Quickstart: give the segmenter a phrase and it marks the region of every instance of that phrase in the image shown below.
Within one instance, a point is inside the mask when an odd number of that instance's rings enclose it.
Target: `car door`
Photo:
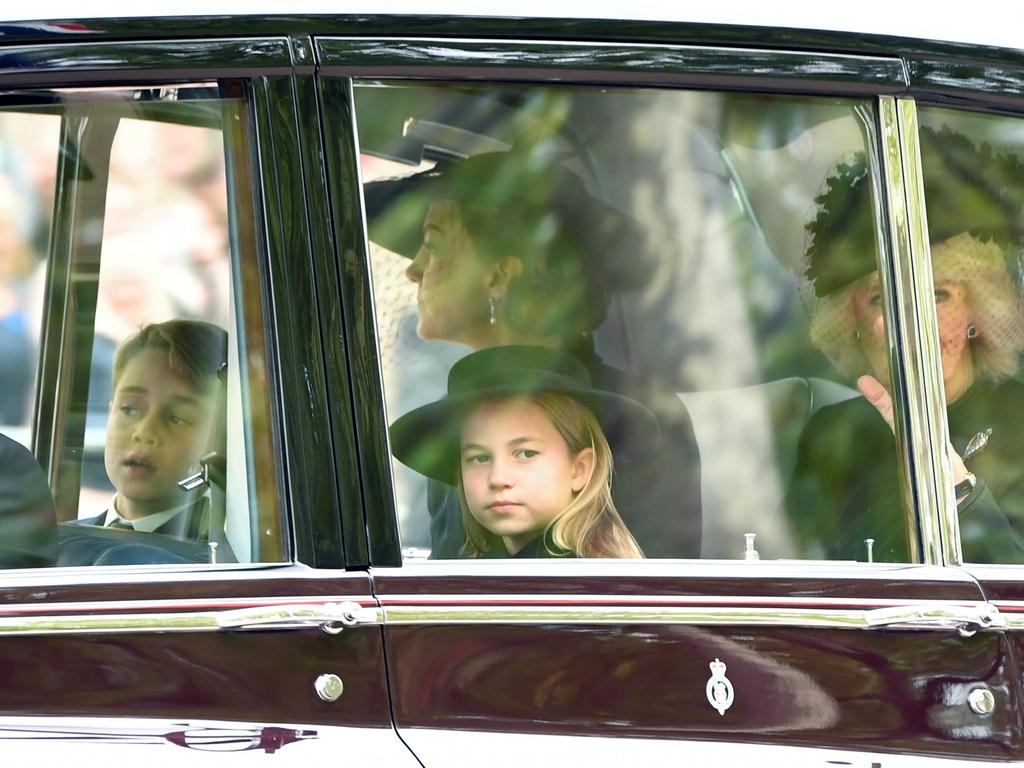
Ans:
[[[706,46],[684,32],[678,46],[654,40],[594,44],[520,40],[318,38],[316,46],[336,236],[339,242],[346,311],[362,333],[351,338],[373,587],[382,608],[395,725],[424,765],[574,761],[611,765],[629,757],[740,759],[745,744],[798,764],[840,761],[887,763],[900,751],[942,758],[1019,756],[1018,697],[1010,645],[982,589],[969,572],[943,566],[927,402],[918,307],[928,290],[915,280],[910,233],[915,223],[905,137],[915,129],[902,64],[897,58]],[[402,210],[407,188],[487,152],[513,154],[575,174],[589,194],[592,230],[603,233],[579,272],[612,270],[601,318],[586,334],[587,354],[676,394],[686,408],[680,422],[662,423],[662,453],[615,471],[611,494],[649,559],[466,559],[467,538],[444,534],[473,514],[465,493],[437,486],[390,457],[389,424],[445,397],[448,371],[473,348],[467,336],[426,323],[426,312],[441,308],[461,322],[488,322],[485,295],[429,293],[430,229],[423,212],[452,192]],[[858,279],[874,270],[881,377],[896,401],[895,437],[863,399],[834,347],[863,341],[858,318],[814,337],[825,301],[824,274],[862,258],[847,252],[829,269],[807,262],[818,214],[842,201],[841,183],[863,182],[868,266]],[[799,496],[799,481],[822,454],[833,459],[867,447],[856,466],[884,469],[892,498],[882,500],[852,471],[832,484],[832,496]],[[525,191],[493,205],[489,235],[464,223],[471,196],[456,199],[464,234],[479,251],[501,239]],[[510,323],[507,305],[490,306],[490,326]],[[470,260],[452,263],[446,286],[473,268]],[[879,439],[877,451],[852,428],[863,421]],[[616,237],[636,227],[644,232],[624,246]],[[829,556],[841,534],[849,555]],[[596,211],[621,224],[610,233]],[[903,553],[882,545],[900,539]]]
[[[968,342],[979,379],[963,396],[945,382],[943,372],[950,364],[940,355],[929,359],[935,401],[939,403],[936,440],[940,445],[950,440],[976,485],[966,494],[949,462],[936,473],[945,486],[941,509],[948,534],[945,556],[975,576],[1005,621],[1015,660],[1020,658],[1021,562],[1019,545],[992,552],[979,551],[973,536],[974,520],[979,511],[995,512],[1015,530],[1020,517],[1017,504],[1019,457],[1013,448],[1019,374],[1017,357],[1020,338],[1018,322],[1020,251],[1015,201],[1021,193],[1020,176],[1013,171],[1022,152],[1021,75],[1019,68],[996,57],[985,67],[956,59],[939,63],[930,50],[909,59],[920,128],[920,154],[923,176],[919,203],[927,213],[928,228],[919,236],[937,282],[949,271],[950,254],[948,233],[942,230],[944,212],[952,201],[963,201],[977,186],[976,178],[985,178],[985,192],[969,208],[978,227],[964,243],[979,242],[1001,258],[993,260],[992,278],[977,274],[960,277],[971,292],[969,319],[976,327]],[[968,177],[942,176],[955,147],[980,154],[979,171],[989,171]],[[936,310],[936,337],[950,332],[949,314],[938,292],[927,308]],[[998,373],[992,368],[1001,354],[1010,361]],[[977,72],[969,87],[961,82],[963,72]],[[1000,218],[1000,205],[1010,212],[1004,224]],[[999,167],[1010,170],[1006,176],[999,175]],[[986,335],[979,337],[976,328],[983,327]]]
[[[345,751],[383,756],[389,764],[416,763],[391,729],[378,610],[365,569],[366,544],[347,460],[333,452],[332,437],[346,434],[347,396],[329,408],[324,381],[337,373],[325,364],[315,274],[334,270],[310,223],[325,194],[318,168],[310,84],[300,70],[309,42],[279,38],[110,42],[83,25],[75,42],[0,47],[4,275],[4,482],[0,733],[6,753],[36,760],[123,763],[209,752],[275,753],[300,762]],[[198,524],[184,532],[140,525],[140,512],[169,497],[173,520],[183,500]],[[338,314],[329,293],[323,315]]]

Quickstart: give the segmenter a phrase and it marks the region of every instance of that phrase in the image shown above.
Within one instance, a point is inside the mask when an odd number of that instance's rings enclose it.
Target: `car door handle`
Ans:
[[[270,629],[291,629],[316,626],[333,635],[353,626],[380,624],[377,608],[367,608],[356,602],[346,601],[338,603],[295,604],[236,609],[221,612],[216,615],[217,628],[229,630]]]
[[[930,602],[873,609],[865,612],[865,618],[868,628],[893,628],[954,630],[964,636],[970,636],[980,629],[1005,629],[1008,625],[1006,619],[995,606],[987,603],[969,604]]]

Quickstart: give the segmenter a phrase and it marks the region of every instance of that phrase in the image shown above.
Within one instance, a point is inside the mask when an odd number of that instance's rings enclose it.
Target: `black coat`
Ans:
[[[218,513],[208,495],[202,495],[193,503],[152,532],[144,532],[104,527],[106,511],[96,516],[74,520],[59,526],[59,548],[58,565],[67,566],[189,562],[202,563],[210,562],[209,541],[217,542],[216,559],[218,563],[238,562],[224,533],[223,512]]]
[[[547,530],[543,535],[539,535],[526,544],[514,555],[509,555],[500,539],[496,537],[491,544],[491,548],[480,557],[487,559],[571,559],[580,557],[575,551],[563,549],[556,544]]]
[[[787,508],[801,557],[866,560],[865,538],[874,538],[874,560],[886,562],[912,562],[901,497],[894,435],[876,409],[861,397],[822,409],[810,420],[800,439],[796,469],[787,496]],[[977,434],[991,427],[992,433],[986,448],[967,461],[968,468],[978,477],[978,487],[958,506],[964,562],[1024,563],[1024,384],[1010,380],[998,386],[976,384],[947,409],[953,447],[962,455],[969,441]]]

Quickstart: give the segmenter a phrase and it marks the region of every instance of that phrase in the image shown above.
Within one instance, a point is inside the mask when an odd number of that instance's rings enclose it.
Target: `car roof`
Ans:
[[[142,5],[135,0],[43,0],[32,3],[6,4],[0,11],[0,24],[29,25],[36,21],[47,31],[88,32],[88,24],[76,30],[76,24],[48,24],[44,22],[83,22],[93,19],[173,18],[229,16],[233,17],[322,15],[329,16],[452,16],[456,17],[615,20],[675,22],[815,31],[831,31],[1024,49],[1024,33],[1006,18],[1006,6],[991,0],[974,0],[968,14],[962,6],[928,6],[924,12],[918,4],[888,0],[863,0],[857,3],[827,3],[791,0],[766,3],[760,0],[722,0],[695,2],[648,0],[584,2],[580,0],[432,0],[428,7],[420,0],[202,0],[150,0]]]

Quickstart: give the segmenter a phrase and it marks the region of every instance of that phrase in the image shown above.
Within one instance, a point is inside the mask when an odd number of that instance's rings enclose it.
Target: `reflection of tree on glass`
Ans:
[[[394,455],[426,476],[459,488],[465,539],[461,554],[472,557],[642,557],[642,553],[617,512],[611,496],[613,457],[603,429],[625,420],[649,424],[649,434],[655,435],[658,428],[651,413],[630,399],[592,388],[587,371],[574,357],[541,347],[502,346],[470,354],[455,364],[449,374],[447,396],[400,417],[391,429]]]
[[[943,374],[951,439],[949,454],[957,490],[964,559],[979,562],[1024,561],[1024,399],[1024,386],[1013,379],[1024,344],[1024,313],[1007,264],[1024,242],[1024,228],[1021,221],[1024,169],[1016,156],[974,146],[966,137],[952,132],[924,129],[920,135]],[[838,166],[818,200],[820,212],[811,225],[808,277],[814,284],[812,339],[844,375],[854,378],[865,397],[823,409],[812,419],[801,438],[798,462],[789,498],[790,517],[807,556],[865,559],[865,538],[875,539],[874,554],[877,560],[906,561],[911,559],[900,498],[892,423],[891,380],[874,246],[875,240],[868,176],[863,155]]]
[[[429,171],[405,178],[372,182],[365,188],[371,240],[413,259],[405,274],[418,285],[419,334],[422,338],[455,341],[476,350],[505,345],[530,345],[561,349],[582,360],[596,387],[637,399],[658,417],[663,443],[657,459],[639,460],[631,446],[646,442],[637,425],[622,423],[619,434],[608,436],[616,448],[615,503],[643,550],[651,557],[699,556],[700,536],[699,456],[688,415],[675,394],[605,365],[594,351],[592,333],[604,320],[612,294],[642,286],[646,279],[643,237],[632,220],[589,194],[579,178],[551,160],[523,150],[474,156],[462,162],[443,163]],[[456,489],[432,483],[430,489],[432,557],[456,557],[465,539]]]

